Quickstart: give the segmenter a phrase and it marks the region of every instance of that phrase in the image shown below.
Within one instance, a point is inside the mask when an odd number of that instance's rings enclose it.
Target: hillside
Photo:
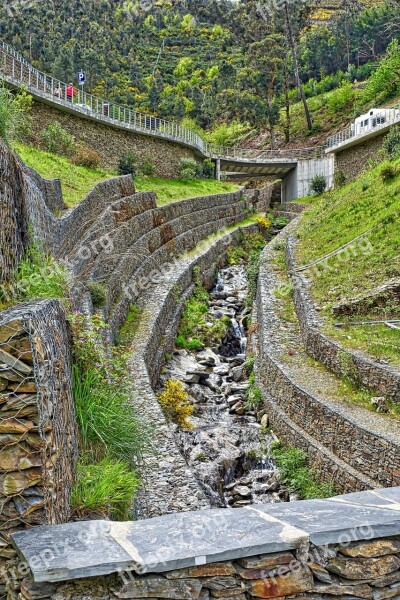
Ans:
[[[257,2],[221,0],[159,1],[145,11],[137,1],[52,0],[46,3],[20,3],[17,11],[9,4],[0,8],[0,37],[24,55],[34,66],[63,80],[76,81],[76,74],[81,69],[86,70],[88,91],[161,117],[192,120],[206,130],[222,123],[240,121],[242,127],[241,134],[251,131],[259,131],[276,124],[279,111],[285,111],[285,93],[291,105],[297,103],[292,55],[287,40],[287,32],[282,10],[264,21]],[[300,8],[290,5],[293,33],[297,47],[301,79],[305,83],[312,79],[318,81],[340,70],[346,72],[351,67],[351,78],[363,79],[362,65],[380,58],[393,35],[389,25],[398,21],[398,7],[379,3],[367,8],[368,2],[335,3],[328,19],[315,21],[315,3],[307,0]],[[320,10],[327,6],[324,1]]]
[[[364,351],[371,357],[400,366],[400,332],[382,324],[336,328],[333,323],[390,319],[399,319],[399,306],[394,296],[382,294],[382,298],[375,301],[373,292],[385,284],[398,282],[400,277],[400,249],[399,226],[400,200],[400,159],[391,164],[384,162],[344,187],[327,193],[321,198],[312,197],[310,206],[302,216],[299,232],[300,241],[299,256],[302,265],[307,265],[328,255],[328,260],[305,271],[311,283],[311,291],[325,321],[325,329],[330,335],[348,347]],[[346,304],[353,300],[357,301],[351,310],[333,311],[334,306]],[[348,244],[342,253],[329,258],[329,254]]]

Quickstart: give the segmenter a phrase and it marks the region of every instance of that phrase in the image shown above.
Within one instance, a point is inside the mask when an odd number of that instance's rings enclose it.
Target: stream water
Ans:
[[[195,408],[191,421],[194,428],[190,431],[175,429],[177,443],[188,464],[196,475],[213,507],[242,507],[250,504],[287,501],[289,497],[286,489],[281,485],[276,467],[268,456],[268,449],[273,439],[262,426],[264,411],[261,407],[251,411],[246,405],[246,393],[250,386],[245,366],[247,341],[245,322],[252,309],[246,308],[247,282],[244,266],[230,266],[220,271],[214,289],[210,292],[209,305],[210,318],[228,316],[231,320],[231,326],[219,345],[199,351],[175,350],[160,379],[160,388],[166,379],[179,380],[184,383]]]

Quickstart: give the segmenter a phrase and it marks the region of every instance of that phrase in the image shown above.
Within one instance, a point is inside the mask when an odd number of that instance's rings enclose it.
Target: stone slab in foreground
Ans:
[[[272,505],[255,505],[241,509],[219,509],[180,513],[134,522],[119,523],[102,521],[79,522],[38,528],[16,533],[12,536],[15,547],[28,562],[36,582],[52,582],[103,575],[124,571],[133,571],[140,574],[165,572],[210,563],[303,548],[308,544],[333,544],[400,535],[400,487],[339,496],[328,500],[314,500]]]

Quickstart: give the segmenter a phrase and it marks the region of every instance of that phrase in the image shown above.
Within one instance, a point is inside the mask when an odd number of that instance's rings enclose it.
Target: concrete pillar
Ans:
[[[220,181],[221,179],[221,163],[220,159],[216,159],[215,164],[215,177],[217,181]]]

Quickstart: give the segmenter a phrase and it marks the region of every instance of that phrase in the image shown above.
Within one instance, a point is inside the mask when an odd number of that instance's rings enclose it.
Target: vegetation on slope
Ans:
[[[15,149],[23,161],[29,166],[36,170],[43,178],[48,179],[60,178],[65,203],[70,208],[79,203],[89,192],[96,184],[115,175],[113,172],[105,169],[92,168],[74,165],[65,157],[45,151],[33,146],[29,146],[21,143],[16,143]]]
[[[135,412],[131,399],[132,392],[128,367],[130,348],[123,346],[114,346],[107,342],[107,326],[98,315],[88,317],[77,313],[69,316],[74,336],[74,347],[73,390],[76,414],[80,437],[80,457],[78,465],[76,482],[72,490],[71,507],[80,516],[93,513],[122,520],[130,517],[133,500],[140,482],[138,471],[144,452],[151,448],[151,433],[149,428]]]
[[[22,160],[29,166],[33,168],[43,177],[47,179],[59,178],[61,182],[65,204],[70,208],[82,201],[92,188],[98,183],[116,175],[114,171],[104,169],[85,167],[72,164],[67,157],[47,152],[36,147],[16,142],[15,147]],[[235,184],[208,179],[192,179],[188,180],[168,179],[138,175],[135,179],[135,186],[138,191],[156,191],[158,205],[163,205],[172,202],[200,196],[225,193],[237,190],[239,186]]]
[[[37,67],[65,81],[75,81],[77,71],[84,67],[87,74],[87,89],[96,94],[161,117],[179,119],[190,118],[206,130],[236,120],[249,123],[250,128],[272,130],[278,124],[279,110],[293,103],[302,83],[314,78],[316,82],[340,70],[348,72],[350,81],[356,77],[355,69],[367,62],[376,62],[398,30],[400,8],[397,0],[376,3],[368,1],[340,2],[326,18],[315,14],[315,1],[288,2],[289,21],[284,10],[277,10],[271,17],[257,0],[190,0],[186,2],[161,0],[143,8],[137,0],[108,0],[98,3],[87,0],[51,0],[45,3],[11,4],[0,7],[0,35]],[[296,79],[294,62],[298,62],[300,80]]]
[[[355,181],[343,187],[326,193],[314,201],[302,216],[299,233],[301,264],[306,265],[323,258],[349,243],[343,250],[306,271],[312,279],[312,293],[326,319],[328,332],[347,346],[366,351],[373,357],[400,365],[400,333],[384,325],[352,326],[339,329],[333,326],[334,322],[347,319],[333,316],[332,307],[342,301],[366,294],[394,278],[400,278],[399,258],[400,252],[399,222],[400,204],[400,159],[391,162],[386,161],[369,170]],[[377,310],[372,307],[361,315],[354,314],[347,320],[362,321],[399,318],[399,303],[389,303]]]

